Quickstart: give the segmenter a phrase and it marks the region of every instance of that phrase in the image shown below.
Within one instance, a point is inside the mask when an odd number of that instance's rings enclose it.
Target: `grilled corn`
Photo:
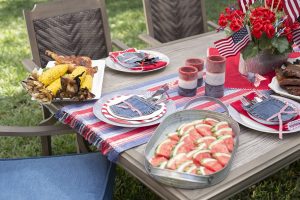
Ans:
[[[71,74],[71,78],[73,78],[73,79],[78,76],[80,76],[79,78],[81,82],[84,82],[84,80],[86,76],[86,67],[80,66],[78,66],[78,68],[77,66]]]
[[[93,77],[90,75],[86,75],[86,76],[83,82],[81,83],[80,88],[85,89],[83,88],[87,88],[89,92],[90,91],[91,92],[92,87]]]
[[[59,78],[57,79],[48,86],[46,88],[50,91],[53,96],[57,96],[56,95],[58,91],[58,90],[62,88],[61,82],[61,78]]]
[[[68,69],[68,65],[67,64],[63,64],[61,65],[57,65],[43,72],[38,78],[38,80],[46,86],[50,85],[52,82],[56,80],[62,76],[66,73]]]

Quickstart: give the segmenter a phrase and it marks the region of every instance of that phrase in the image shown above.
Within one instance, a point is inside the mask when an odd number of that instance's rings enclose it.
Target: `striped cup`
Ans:
[[[205,95],[211,97],[220,98],[224,96],[224,92],[225,74],[226,58],[222,56],[209,56],[207,59],[206,71],[205,86]]]
[[[181,96],[185,96],[189,97],[197,95],[196,94],[197,88],[198,70],[196,67],[189,66],[186,66],[179,68],[179,73],[178,90],[178,94]]]

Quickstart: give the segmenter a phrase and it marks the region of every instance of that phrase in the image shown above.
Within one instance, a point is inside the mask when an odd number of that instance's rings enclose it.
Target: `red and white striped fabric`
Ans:
[[[63,107],[55,116],[63,123],[67,124],[84,137],[87,141],[95,146],[105,155],[107,155],[108,159],[112,161],[117,161],[119,154],[129,149],[148,142],[155,130],[157,125],[147,127],[135,128],[131,128],[119,127],[108,124],[98,119],[93,113],[93,107],[95,102],[88,102],[80,104],[76,104]],[[160,88],[163,84],[169,83],[170,88],[168,92],[170,99],[175,102],[177,109],[182,109],[183,107],[191,98],[182,97],[178,95],[178,74],[176,73],[171,75],[166,76],[141,84],[126,88],[127,89],[147,90],[154,91]],[[229,89],[225,91],[225,96],[219,99],[227,105],[232,102],[238,100],[241,96],[249,93],[249,90],[237,90]],[[194,109],[206,109],[211,110],[220,109],[219,106],[212,102],[201,102],[195,105]],[[197,89],[197,96],[204,96],[204,88],[203,86]]]
[[[285,12],[289,17],[292,22],[295,22],[298,18],[300,15],[300,0],[284,0],[284,10]]]
[[[255,0],[238,0],[238,2],[242,11],[245,13],[249,8],[249,6],[253,4],[254,2],[255,4]]]

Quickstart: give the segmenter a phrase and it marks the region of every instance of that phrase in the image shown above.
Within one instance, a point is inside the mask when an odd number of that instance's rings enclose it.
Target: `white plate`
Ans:
[[[163,61],[167,63],[166,66],[156,69],[146,71],[138,70],[131,70],[124,67],[116,63],[109,57],[106,58],[105,61],[106,66],[114,70],[131,73],[143,73],[150,72],[162,69],[166,67],[170,62],[170,60],[166,55],[156,51],[146,50],[138,50],[138,51],[146,53],[153,55],[151,56],[159,57],[161,61]]]
[[[101,97],[103,80],[104,76],[105,66],[105,61],[103,60],[92,60],[92,66],[97,66],[98,68],[97,73],[94,74],[93,81],[92,90],[91,92],[96,96],[92,99],[88,99],[86,100],[91,100],[98,99]],[[46,68],[50,68],[54,66],[55,66],[55,61],[49,61],[46,67]],[[54,99],[53,102],[58,101],[74,101],[74,100],[67,98],[62,99],[64,100]]]
[[[279,131],[273,129],[263,125],[243,115],[236,111],[233,107],[229,105],[228,108],[230,115],[234,120],[243,125],[254,130],[255,130],[268,133],[279,134]],[[292,100],[282,97],[271,95],[274,97],[288,102],[296,106],[300,111],[300,104]],[[283,131],[284,134],[289,133],[299,132],[300,131],[300,127],[298,128],[293,130],[287,131]]]
[[[110,108],[111,105],[114,105],[119,103],[129,98],[134,95],[124,95],[116,97],[115,97],[109,100],[108,100],[106,104],[108,105],[107,110],[110,115],[116,118],[132,121],[141,120],[145,120],[156,117],[157,116],[161,114],[165,108],[166,108],[165,103],[161,103],[158,105],[161,105],[161,108],[158,110],[149,115],[137,117],[131,118],[127,118],[119,116],[113,113],[111,109]],[[137,96],[141,96],[143,95],[139,95]]]
[[[284,89],[280,86],[276,77],[277,76],[273,77],[273,78],[270,84],[268,85],[274,92],[283,96],[297,100],[300,100],[300,96],[297,96],[290,94]]]

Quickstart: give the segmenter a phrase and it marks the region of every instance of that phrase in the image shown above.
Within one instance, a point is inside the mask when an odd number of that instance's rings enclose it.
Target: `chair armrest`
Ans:
[[[31,71],[35,68],[39,68],[38,65],[37,65],[30,59],[26,59],[22,60],[22,63],[24,67],[28,72],[33,72]]]
[[[125,44],[119,40],[117,39],[113,39],[112,42],[113,45],[122,50],[128,49],[129,47]]]
[[[147,34],[140,34],[138,37],[146,43],[150,45],[151,46],[158,46],[162,44],[162,43],[154,38]]]
[[[212,27],[212,28],[217,29],[220,28],[218,27],[220,26],[215,23],[211,21],[207,21],[208,26]]]
[[[58,124],[60,125],[44,126],[24,126],[0,126],[0,136],[42,136],[57,135],[66,134],[66,132],[71,132],[72,130],[69,126],[62,124]]]

